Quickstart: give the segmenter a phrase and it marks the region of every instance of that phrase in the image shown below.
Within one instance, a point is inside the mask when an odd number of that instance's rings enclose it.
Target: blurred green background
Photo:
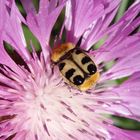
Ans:
[[[136,121],[128,119],[115,116],[111,116],[111,117],[114,121],[115,122],[113,123],[119,127],[126,129],[131,129],[140,130],[140,123]],[[30,41],[31,39],[36,49],[36,51],[41,51],[40,46],[36,38],[35,37],[30,31],[27,26],[23,25],[23,29],[25,36],[28,47],[31,52],[30,43]],[[128,8],[134,1],[135,0],[122,0],[122,3],[119,9],[117,14],[114,19],[113,18],[112,24],[119,20],[120,18]],[[62,12],[57,21],[57,22],[54,27],[51,35],[51,42],[49,43],[53,44],[53,41],[56,36],[60,31],[60,29],[62,25],[64,18],[64,11],[62,11]],[[19,1],[19,0],[16,1],[16,2],[19,8],[19,9],[24,17],[26,17],[26,14],[20,2]],[[97,48],[101,46],[102,43],[103,45],[104,39],[103,39],[101,40],[93,46],[95,47],[93,48]],[[38,11],[39,5],[39,0],[33,0],[35,6]],[[124,79],[120,79],[116,81],[119,85],[121,83],[126,79],[128,78],[126,78],[122,78]],[[110,63],[109,65],[106,66],[109,67]]]

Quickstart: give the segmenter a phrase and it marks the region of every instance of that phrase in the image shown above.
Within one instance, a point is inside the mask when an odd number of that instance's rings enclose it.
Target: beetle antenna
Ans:
[[[79,48],[81,44],[83,37],[84,36],[81,36],[76,45],[76,48]]]

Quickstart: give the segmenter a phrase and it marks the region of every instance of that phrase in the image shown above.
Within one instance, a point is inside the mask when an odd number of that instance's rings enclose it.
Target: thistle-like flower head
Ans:
[[[140,24],[140,19],[139,15],[140,9],[140,1],[136,0],[128,9],[123,16],[116,23],[112,24],[111,23],[119,8],[121,0],[49,0],[40,0],[39,5],[39,11],[36,10],[31,0],[20,0],[26,12],[26,17],[23,17],[19,11],[14,0],[0,0],[0,140],[6,140],[10,139],[17,140],[118,140],[140,140],[140,131],[130,131],[121,129],[113,125],[113,121],[107,116],[114,115],[134,119],[138,121],[140,120],[140,47],[140,33],[135,30]],[[86,51],[88,55],[92,58],[97,66],[100,73],[100,77],[96,85],[92,88],[85,91],[81,91],[65,82],[59,71],[58,66],[53,64],[51,60],[52,49],[50,43],[52,30],[61,11],[64,11],[65,17],[61,30],[54,42],[52,47],[57,47],[62,44],[63,36],[65,36],[65,43],[69,42],[76,45],[81,38],[80,49]],[[30,42],[31,51],[27,48],[27,44],[25,40],[23,29],[23,25],[29,28],[40,44],[41,48],[41,52],[36,52],[31,39]],[[104,39],[103,43],[96,51],[90,48],[97,43],[100,39]],[[116,84],[116,79],[123,78],[127,76],[127,80],[120,84]],[[12,48],[11,52],[5,48],[5,44],[9,44]],[[110,67],[106,69],[106,64],[112,62]]]

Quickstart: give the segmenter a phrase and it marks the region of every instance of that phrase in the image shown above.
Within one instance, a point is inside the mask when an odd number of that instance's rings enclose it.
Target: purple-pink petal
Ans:
[[[139,100],[140,96],[140,77],[140,72],[136,73],[128,80],[121,85],[119,86],[117,86],[110,90],[106,90],[105,92],[101,93],[102,94],[98,97],[97,98],[101,99],[99,100],[105,103],[104,105],[105,109],[106,110],[114,114],[115,115],[123,116],[125,117],[134,119],[140,121],[140,107],[139,109],[140,104]]]
[[[140,131],[125,130],[121,129],[111,126],[108,127],[108,128],[110,132],[111,136],[111,140],[119,140],[117,139],[122,140],[139,140],[140,138]]]
[[[106,32],[107,38],[104,44],[97,50],[97,54],[96,57],[98,57],[98,63],[101,63],[103,61],[108,61],[108,57],[110,57],[110,59],[114,59],[112,58],[114,55],[114,51],[111,50],[115,48],[117,48],[116,49],[120,47],[122,48],[122,41],[123,43],[125,39],[128,38],[125,42],[128,41],[129,37],[128,37],[131,32],[140,25],[140,20],[139,16],[137,19],[136,17],[139,12],[139,8],[140,4],[140,3],[136,4],[132,7],[130,7],[123,17],[116,23],[108,28]],[[119,53],[116,50],[115,55]],[[131,35],[130,38],[131,40]],[[138,35],[137,37],[139,37]],[[103,54],[105,55],[102,55]]]
[[[41,2],[40,0],[40,5],[38,13],[32,12],[27,13],[27,23],[29,28],[33,33],[39,41],[41,45],[43,52],[43,54],[46,62],[46,59],[48,59],[50,49],[49,45],[50,35],[53,27],[57,19],[65,4],[65,2],[62,2],[57,6],[56,7],[57,3],[55,3],[55,6],[51,4],[54,4],[54,1],[42,0]]]
[[[113,19],[118,9],[120,2],[120,0],[116,0],[114,1],[106,2],[102,3],[104,4],[104,12],[97,21],[94,21],[93,26],[94,27],[89,28],[84,34],[84,40],[82,45],[81,48],[88,50],[90,49],[92,45],[93,45],[102,38],[106,36],[107,34],[108,27],[111,22]]]
[[[27,14],[28,13],[35,13],[35,8],[33,4],[32,0],[20,0]]]
[[[73,0],[74,1],[69,0],[67,3],[66,8],[66,13],[65,24],[67,31],[67,41],[72,41],[70,42],[76,43],[80,37],[82,35],[83,35],[86,30],[88,30],[88,29],[90,25],[91,24],[101,17],[104,11],[104,6],[101,1],[97,2],[96,2],[93,0],[83,0],[79,1]]]
[[[19,14],[17,14],[17,9],[14,7],[16,7],[15,2],[14,3],[13,1],[10,11],[11,9],[10,14],[6,11],[5,10],[5,15],[7,16],[5,28],[5,32],[4,37],[3,37],[6,42],[12,45],[13,48],[21,55],[24,60],[29,60],[30,58],[29,52],[28,52],[26,47],[27,47],[23,32],[21,24],[22,24],[22,21],[20,19]]]

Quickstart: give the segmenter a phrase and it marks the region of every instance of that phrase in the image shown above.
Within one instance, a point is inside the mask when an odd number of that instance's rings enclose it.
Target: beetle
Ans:
[[[55,47],[52,49],[52,53],[51,58],[52,62],[58,66],[61,74],[63,78],[66,82],[67,83],[77,88],[82,91],[85,91],[91,88],[96,84],[100,76],[96,65],[92,59],[87,55],[85,51],[79,48],[75,47],[75,45],[71,43],[64,43],[57,47]]]

